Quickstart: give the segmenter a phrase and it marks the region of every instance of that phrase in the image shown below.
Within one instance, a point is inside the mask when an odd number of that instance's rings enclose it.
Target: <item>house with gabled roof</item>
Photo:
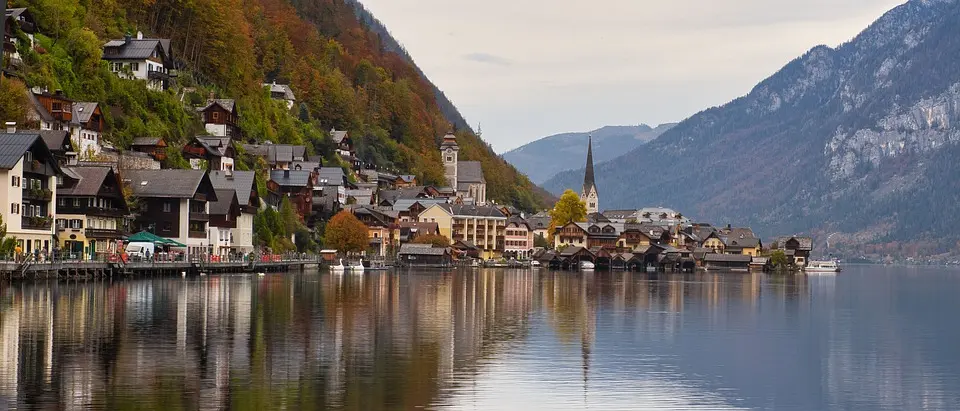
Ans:
[[[35,90],[28,93],[28,98],[31,103],[31,109],[27,114],[28,122],[40,130],[45,130],[70,131],[73,120],[73,109],[74,101],[66,97],[61,90],[56,90],[53,94],[46,91],[39,91]]]
[[[144,80],[149,88],[153,90],[164,90],[169,87],[171,78],[176,76],[172,54],[170,39],[144,38],[142,33],[138,32],[135,38],[128,33],[123,39],[112,40],[103,45],[102,59],[108,61],[110,70],[122,78]]]
[[[25,46],[32,48],[34,45],[34,35],[37,31],[37,26],[32,14],[27,8],[10,8],[5,10],[5,20],[3,38],[3,52],[2,50],[3,61],[11,66],[18,67],[22,65],[22,59],[19,52],[20,48]],[[18,32],[23,33],[27,37],[28,44],[20,44],[20,40],[18,37]],[[4,70],[8,69],[8,66],[3,66]]]
[[[333,127],[330,131],[330,137],[336,148],[336,153],[342,157],[354,157],[354,146],[351,138],[349,135],[348,131],[342,130],[337,130]]]
[[[188,159],[193,169],[203,169],[209,171],[233,171],[236,154],[233,144],[233,139],[229,137],[211,136],[198,136],[183,146],[182,152],[185,159]]]
[[[122,170],[121,181],[129,187],[139,208],[131,231],[144,231],[185,244],[188,255],[197,256],[209,253],[208,229],[210,220],[209,207],[211,202],[217,201],[217,194],[207,173],[199,170],[160,169],[162,170]]]
[[[125,219],[130,212],[123,196],[122,186],[118,176],[109,166],[84,166],[63,167],[64,172],[69,178],[63,179],[64,184],[58,187],[56,226],[60,250],[70,258],[95,259],[120,251],[117,245],[127,234]]]
[[[271,170],[270,175],[271,181],[275,182],[279,188],[281,195],[288,198],[291,201],[301,218],[305,221],[312,215],[313,201],[313,191],[316,179],[316,172],[305,170]]]
[[[291,169],[294,162],[301,162],[305,161],[306,153],[306,147],[301,145],[276,144],[269,142],[261,144],[243,144],[242,147],[244,152],[248,155],[262,158],[267,165],[273,170],[282,169]]]
[[[31,253],[38,250],[42,252],[52,252],[54,245],[53,222],[56,216],[57,178],[64,175],[55,157],[37,131],[18,132],[12,127],[8,127],[5,133],[0,133],[0,185],[0,213],[7,228],[7,236],[16,238],[19,246],[24,252]]]
[[[242,135],[238,124],[240,115],[235,99],[218,99],[210,98],[204,106],[197,109],[205,126],[205,130],[213,136],[238,138]]]
[[[235,192],[240,213],[235,220],[235,225],[230,227],[230,234],[231,238],[230,247],[234,252],[241,253],[254,252],[254,245],[253,241],[254,229],[253,221],[257,213],[263,204],[256,181],[256,173],[252,171],[242,171],[236,170],[231,172],[223,171],[212,171],[208,174],[212,184],[216,190],[231,189]]]
[[[64,130],[41,130],[35,132],[39,133],[41,137],[44,141],[48,148],[57,160],[58,164],[62,166],[76,163],[77,157],[76,149],[68,131]]]
[[[296,98],[290,86],[285,84],[278,84],[275,82],[270,83],[264,83],[263,86],[269,89],[271,99],[285,102],[288,109],[292,109],[296,102]]]
[[[77,102],[73,104],[72,111],[71,132],[72,138],[76,143],[76,149],[80,160],[84,161],[91,160],[101,153],[102,150],[101,139],[105,124],[104,117],[99,104],[95,102]]]
[[[149,155],[150,157],[159,162],[166,160],[166,152],[167,144],[162,138],[156,137],[138,137],[133,139],[131,146],[131,150]]]

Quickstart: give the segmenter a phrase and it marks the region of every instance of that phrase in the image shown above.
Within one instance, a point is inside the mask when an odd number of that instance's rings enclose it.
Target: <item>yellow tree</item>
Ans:
[[[585,204],[575,192],[568,189],[562,195],[553,208],[549,213],[551,220],[549,228],[549,241],[553,241],[555,231],[558,227],[562,227],[572,222],[581,222],[586,221],[587,212]]]
[[[344,210],[335,215],[326,225],[324,240],[326,246],[334,248],[343,253],[360,252],[366,249],[368,245],[367,227],[354,216],[351,212]]]

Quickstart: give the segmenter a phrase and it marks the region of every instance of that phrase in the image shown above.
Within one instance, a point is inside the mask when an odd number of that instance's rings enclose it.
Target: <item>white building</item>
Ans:
[[[54,245],[54,223],[56,216],[56,180],[62,173],[56,160],[38,132],[26,132],[18,133],[10,126],[5,133],[0,134],[0,192],[0,213],[7,228],[7,236],[16,238],[20,248],[24,253],[43,252],[52,252]]]
[[[122,78],[143,80],[147,82],[148,88],[155,90],[163,90],[169,86],[169,80],[172,76],[173,62],[169,39],[144,38],[142,33],[138,32],[137,37],[133,38],[128,34],[122,39],[110,41],[103,46],[103,59],[108,61],[110,70]]]
[[[75,143],[75,147],[78,151],[80,161],[89,161],[93,160],[102,152],[101,137],[104,125],[103,115],[98,103],[94,102],[78,102],[73,104],[72,111],[72,119],[70,124],[71,138]]]
[[[221,171],[211,171],[209,177],[216,190],[231,189],[235,191],[238,205],[240,209],[239,215],[236,219],[235,227],[229,228],[230,238],[229,246],[233,251],[243,253],[254,251],[253,238],[254,231],[253,222],[256,214],[261,206],[261,201],[255,180],[256,176],[255,171],[235,171],[231,172]],[[226,237],[222,232],[217,234],[218,239]]]

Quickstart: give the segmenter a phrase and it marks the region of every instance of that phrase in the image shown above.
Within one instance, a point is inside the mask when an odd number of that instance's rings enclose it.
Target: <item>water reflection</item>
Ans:
[[[939,286],[894,273],[880,278],[861,271],[834,277],[695,274],[565,273],[490,270],[474,272],[323,274],[173,278],[113,282],[0,284],[0,408],[217,409],[407,409],[420,408],[481,409],[652,409],[699,408],[722,409],[958,409],[960,366],[951,345],[939,337],[958,337],[958,331],[942,331],[943,322],[930,315],[960,307],[947,293],[958,291],[959,279],[944,276]]]

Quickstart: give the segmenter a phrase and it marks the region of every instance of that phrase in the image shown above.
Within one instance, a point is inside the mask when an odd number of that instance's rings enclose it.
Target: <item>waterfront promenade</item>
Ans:
[[[159,275],[195,275],[211,273],[246,272],[261,272],[300,271],[319,268],[321,264],[320,256],[295,254],[281,255],[258,255],[251,259],[218,260],[205,257],[176,260],[123,261],[116,258],[90,261],[72,260],[48,260],[38,261],[32,258],[21,261],[9,258],[0,261],[0,279],[78,279]]]

